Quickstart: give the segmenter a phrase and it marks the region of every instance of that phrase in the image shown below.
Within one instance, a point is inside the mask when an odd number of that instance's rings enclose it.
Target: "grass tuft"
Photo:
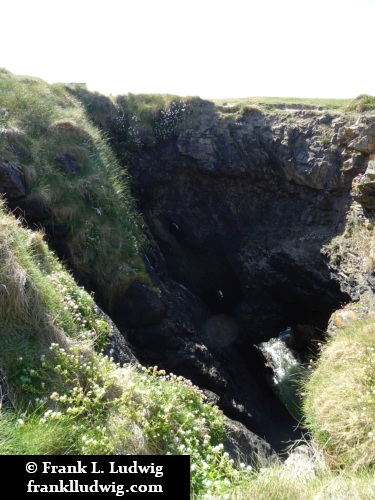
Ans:
[[[354,322],[346,327],[338,330],[322,349],[321,355],[313,371],[305,389],[304,411],[307,425],[313,435],[324,449],[333,467],[357,470],[363,468],[372,468],[375,464],[375,326],[372,320]]]

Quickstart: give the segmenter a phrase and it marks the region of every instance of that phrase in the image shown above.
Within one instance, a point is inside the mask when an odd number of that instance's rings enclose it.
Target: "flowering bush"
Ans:
[[[72,319],[74,324],[74,331],[73,335],[77,340],[90,343],[95,347],[98,352],[102,351],[108,344],[108,338],[111,332],[111,327],[104,319],[100,317],[99,312],[92,297],[82,288],[78,287],[71,276],[62,269],[50,274],[50,279],[58,291],[63,308],[69,315]]]
[[[225,451],[222,443],[224,436],[224,418],[217,406],[208,403],[202,391],[185,378],[164,372],[156,367],[149,368],[128,366],[122,367],[109,358],[88,348],[86,344],[76,343],[68,348],[63,348],[53,342],[48,355],[42,357],[40,375],[47,376],[54,381],[53,389],[46,390],[43,398],[35,398],[33,412],[39,412],[39,425],[43,434],[43,426],[60,425],[65,426],[70,421],[68,441],[70,453],[81,454],[165,454],[174,455],[185,454],[191,457],[191,490],[193,494],[217,494],[228,489],[228,485],[239,483],[249,471],[244,463],[237,469],[233,461]],[[31,417],[27,411],[18,417],[17,426],[27,428]],[[32,375],[38,378],[38,369]]]
[[[154,126],[154,130],[155,136],[159,139],[167,139],[171,138],[174,133],[176,129],[177,124],[181,121],[184,114],[186,110],[187,105],[182,101],[178,100],[174,100],[168,105],[163,108],[160,112],[159,118]]]
[[[118,107],[117,114],[114,115],[112,119],[112,128],[115,132],[116,137],[118,145],[122,146],[128,149],[136,151],[140,149],[143,145],[140,135],[140,130],[139,117],[135,114],[128,116],[121,107]]]
[[[234,466],[233,461],[225,451],[222,443],[224,436],[224,417],[218,407],[207,402],[205,397],[201,390],[184,377],[168,374],[156,367],[152,367],[147,370],[143,368],[138,377],[139,382],[136,386],[128,387],[134,382],[130,380],[122,398],[124,403],[120,408],[121,414],[131,412],[133,419],[143,431],[144,436],[150,448],[156,453],[176,455],[181,454],[189,455],[191,460],[191,491],[197,493],[225,490],[228,482],[235,480],[240,473]],[[136,401],[137,411],[131,408],[131,401]],[[129,393],[133,395],[129,401]]]

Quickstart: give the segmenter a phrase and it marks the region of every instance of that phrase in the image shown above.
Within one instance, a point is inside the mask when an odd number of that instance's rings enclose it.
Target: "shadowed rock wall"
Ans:
[[[292,346],[302,351],[313,348],[312,340],[320,340],[331,313],[350,297],[357,287],[342,289],[340,281],[331,271],[322,248],[344,230],[346,213],[351,202],[352,179],[366,167],[342,141],[342,130],[349,117],[328,114],[320,110],[289,109],[280,113],[265,114],[255,111],[238,118],[229,118],[209,103],[201,101],[201,114],[191,123],[184,124],[169,140],[159,141],[155,147],[127,154],[127,165],[134,179],[133,190],[153,244],[145,255],[151,277],[161,293],[145,299],[146,308],[138,313],[139,322],[129,322],[130,310],[123,314],[133,292],[119,298],[114,312],[116,320],[141,361],[155,364],[190,378],[198,385],[216,394],[217,402],[230,417],[241,421],[250,429],[267,440],[279,451],[288,439],[297,438],[300,434],[293,419],[265,385],[263,361],[254,348],[255,344],[275,336],[287,326],[292,326]],[[152,324],[142,325],[147,310]]]

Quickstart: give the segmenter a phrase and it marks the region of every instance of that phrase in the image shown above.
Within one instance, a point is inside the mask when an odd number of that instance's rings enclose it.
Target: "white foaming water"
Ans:
[[[271,339],[267,342],[263,342],[260,347],[267,361],[266,365],[270,367],[273,371],[273,383],[277,385],[287,378],[295,366],[300,364],[298,360],[290,349],[286,345],[280,337]]]
[[[258,347],[262,353],[265,359],[265,365],[272,369],[272,376],[269,381],[273,389],[277,395],[283,402],[290,412],[298,419],[300,419],[300,409],[298,391],[298,379],[301,373],[302,367],[301,363],[297,355],[285,344],[291,332],[290,328],[280,333],[279,338],[273,338],[266,342],[259,344]]]

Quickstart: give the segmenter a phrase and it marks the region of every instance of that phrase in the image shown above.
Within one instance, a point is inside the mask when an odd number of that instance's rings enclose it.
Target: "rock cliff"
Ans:
[[[144,259],[153,287],[137,281],[116,296],[109,313],[133,353],[142,364],[153,365],[185,376],[206,391],[208,397],[220,406],[229,418],[242,422],[248,430],[266,440],[277,451],[284,449],[288,440],[298,438],[302,431],[282,403],[276,398],[266,382],[264,362],[254,345],[277,336],[281,330],[291,326],[291,346],[304,356],[324,336],[330,317],[341,305],[373,294],[374,280],[371,265],[362,266],[363,254],[353,250],[353,227],[365,228],[371,245],[373,228],[369,216],[375,205],[375,116],[371,113],[360,116],[337,113],[316,107],[293,106],[268,111],[247,107],[239,113],[229,104],[215,105],[211,102],[197,99],[184,109],[183,117],[169,127],[166,113],[163,120],[165,131],[158,129],[156,137],[143,137],[132,124],[132,132],[137,141],[133,148],[122,146],[120,129],[101,124],[133,179],[133,194],[145,223],[144,230],[149,240]],[[0,160],[1,188],[11,208],[20,210],[29,222],[47,225],[51,212],[47,205],[27,198],[21,163]],[[70,253],[63,235],[56,232],[51,236],[51,245]],[[100,305],[105,309],[102,290],[89,280]],[[72,169],[71,160],[62,157],[62,164]]]
[[[135,302],[146,305],[136,313],[132,306],[124,315],[124,309],[134,295],[139,296],[140,290],[130,289],[118,302],[114,314],[139,358],[144,362],[153,363],[191,378],[199,385],[215,393],[219,404],[229,416],[240,421],[279,450],[285,440],[298,436],[291,418],[267,390],[264,381],[264,367],[253,345],[276,336],[287,326],[291,326],[291,345],[302,353],[314,351],[316,343],[323,338],[331,314],[343,304],[372,293],[374,281],[371,273],[356,265],[357,272],[345,278],[332,255],[332,241],[348,231],[348,215],[354,211],[363,222],[372,203],[373,116],[355,117],[349,114],[336,114],[323,109],[295,107],[269,112],[251,109],[240,116],[231,116],[230,110],[201,100],[200,110],[190,122],[185,122],[166,140],[161,140],[152,148],[145,148],[126,154],[127,164],[134,179],[133,191],[153,243],[145,257],[160,294],[151,296],[144,290],[144,299]]]

